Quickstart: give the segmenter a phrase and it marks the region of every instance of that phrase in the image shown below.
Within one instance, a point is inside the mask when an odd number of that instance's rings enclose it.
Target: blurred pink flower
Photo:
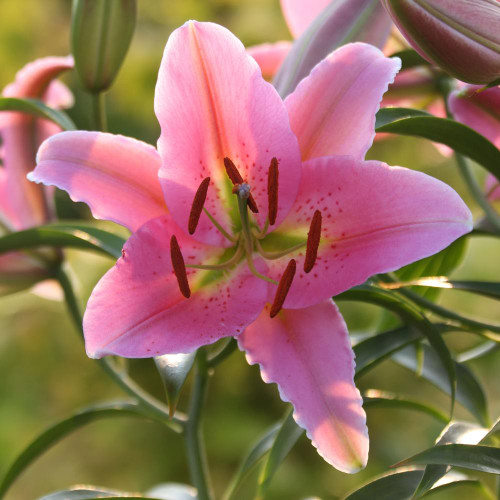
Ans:
[[[35,167],[35,153],[38,147],[46,138],[60,131],[59,127],[51,122],[18,112],[0,112],[0,201],[0,232],[19,230],[42,224],[50,220],[52,213],[49,200],[44,189],[28,181],[25,176]],[[5,97],[32,98],[42,99],[48,106],[55,108],[71,107],[74,98],[66,86],[54,78],[63,71],[72,68],[72,59],[68,57],[48,57],[31,62],[18,72],[13,83],[6,86],[1,94]],[[26,288],[39,281],[48,277],[46,265],[33,254],[27,255],[19,251],[0,255],[0,294],[9,293]]]
[[[482,86],[471,85],[467,85],[451,93],[449,97],[449,107],[456,120],[461,122],[477,131],[493,143],[496,147],[500,149],[500,87],[495,87],[481,91]],[[500,182],[490,173],[486,179],[485,189],[487,196],[490,201],[496,201],[500,200]]]
[[[373,274],[390,271],[440,250],[471,229],[471,213],[453,189],[422,173],[363,159],[373,140],[375,115],[383,93],[399,68],[399,61],[387,58],[373,46],[358,43],[344,46],[322,61],[284,102],[262,77],[258,66],[231,32],[215,24],[189,22],[170,35],[160,68],[155,97],[155,111],[162,129],[157,149],[133,139],[95,132],[64,132],[49,139],[39,148],[38,164],[30,179],[66,189],[74,199],[88,203],[96,217],[112,220],[134,231],[117,263],[99,282],[88,301],[84,322],[86,349],[91,358],[114,354],[130,357],[148,357],[171,353],[186,353],[230,335],[236,337],[250,364],[259,363],[264,382],[277,382],[282,399],[293,404],[296,418],[326,461],[344,472],[355,472],[367,463],[368,438],[362,400],[353,380],[354,360],[346,325],[330,297],[364,281]],[[249,190],[258,212],[249,213],[244,199]]]

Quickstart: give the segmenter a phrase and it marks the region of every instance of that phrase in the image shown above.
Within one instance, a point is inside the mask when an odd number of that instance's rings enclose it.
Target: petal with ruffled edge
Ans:
[[[322,228],[317,260],[311,272],[307,274],[303,272],[304,250],[296,251],[285,258],[268,262],[270,276],[277,280],[282,274],[290,257],[297,259],[297,272],[284,305],[285,309],[307,307],[362,283],[372,275],[391,271],[440,251],[458,238],[472,229],[472,219],[470,211],[455,191],[446,184],[423,173],[374,161],[357,161],[351,157],[331,157],[312,160],[303,164],[303,179],[296,203],[284,223],[264,241],[264,247],[269,251],[286,248],[306,240],[313,212],[320,210],[322,214]],[[270,287],[270,302],[276,288]]]
[[[38,152],[36,169],[28,175],[29,180],[55,186],[68,192],[74,201],[82,201],[88,204],[96,218],[110,220],[123,225],[133,231],[149,220],[167,212],[157,175],[160,164],[160,158],[154,147],[132,138],[100,132],[71,131],[57,134],[43,143]]]
[[[312,22],[331,1],[332,0],[311,0],[307,1],[301,0],[282,0],[280,1],[283,14],[290,31],[294,38],[298,38],[309,26]]]
[[[452,92],[449,97],[448,101],[451,112],[456,120],[461,122],[472,128],[484,136],[494,144],[498,148],[500,148],[500,87],[496,87],[478,92],[482,88],[479,86],[467,85],[465,88]]]
[[[239,334],[248,324],[255,320],[265,305],[268,284],[252,275],[244,262],[230,272],[199,270],[187,267],[188,279],[192,293],[189,300],[182,296],[172,268],[170,256],[170,239],[172,234],[176,235],[186,264],[214,263],[227,260],[223,249],[203,244],[186,235],[167,215],[150,221],[133,234],[124,246],[122,258],[100,281],[93,291],[88,303],[83,322],[87,353],[91,358],[112,354],[128,357],[148,357],[166,354],[190,352],[203,345],[212,343],[223,337]]]
[[[305,428],[309,437],[321,456],[329,463],[343,472],[354,473],[366,465],[368,454],[368,432],[360,394],[354,383],[354,357],[345,323],[335,304],[330,300],[305,309],[285,310],[271,320],[267,308],[238,338],[240,349],[246,351],[248,363],[260,365],[262,378],[267,383],[277,383],[282,400],[291,402],[294,407],[294,418],[301,427]]]
[[[292,46],[292,43],[288,41],[281,41],[274,43],[267,43],[248,47],[246,52],[254,58],[261,69],[263,77],[269,80],[275,76],[283,61],[289,53]]]
[[[160,180],[170,213],[180,227],[187,232],[189,212],[197,189],[204,178],[210,176],[212,181],[205,206],[226,230],[239,225],[236,197],[230,193],[232,186],[226,174],[223,163],[224,157],[230,157],[251,187],[259,209],[257,219],[262,226],[268,213],[267,188],[267,174],[271,159],[276,156],[280,162],[280,174],[278,223],[284,218],[292,205],[296,195],[300,178],[300,156],[296,138],[290,128],[286,110],[281,99],[273,87],[262,78],[260,69],[254,59],[247,54],[241,42],[223,27],[209,23],[188,22],[171,35],[166,46],[159,74],[155,97],[155,109],[162,131],[157,145],[161,158]],[[194,237],[205,243],[224,246],[228,244],[203,212]]]
[[[298,139],[303,160],[332,155],[350,155],[362,160],[375,139],[375,114],[379,110],[382,97],[402,65],[398,58],[388,58],[376,47],[362,43],[352,43],[339,48],[316,66],[309,75],[300,82],[295,91],[286,98],[285,103],[289,113],[291,126]]]
[[[26,180],[26,174],[33,169],[36,150],[37,146],[33,123],[39,120],[30,115],[17,112],[0,112],[0,124],[3,146],[3,163],[8,175],[8,196],[15,207],[20,223],[19,229],[41,224],[47,221],[52,215],[43,191],[40,187]],[[33,62],[27,65],[18,72],[13,83],[9,84],[3,91],[3,95],[7,97],[30,98],[43,98],[45,92],[51,81],[62,72],[73,67],[73,61],[71,57],[48,57]]]

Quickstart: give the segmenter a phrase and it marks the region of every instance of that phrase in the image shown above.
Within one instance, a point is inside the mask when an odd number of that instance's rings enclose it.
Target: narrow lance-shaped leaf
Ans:
[[[421,112],[415,113],[415,110],[405,110],[405,108],[384,108],[377,113],[376,131],[420,137],[447,145],[459,153],[477,162],[500,180],[500,151],[487,139],[472,129],[458,122],[448,119],[434,117],[430,115],[426,116]]]
[[[432,447],[407,459],[400,462],[397,466],[408,465],[423,465],[430,464],[451,465],[494,474],[500,474],[500,448],[478,445],[450,444]]]
[[[11,465],[7,471],[0,485],[0,497],[2,497],[14,481],[34,460],[64,437],[74,431],[87,424],[100,419],[114,417],[131,416],[151,419],[150,415],[145,414],[137,404],[128,402],[120,402],[118,401],[94,406],[84,409],[61,421],[50,427],[43,432],[24,449]]]
[[[66,113],[60,110],[56,110],[47,106],[40,100],[28,98],[0,97],[0,111],[17,111],[34,115],[51,121],[58,125],[63,130],[76,130],[76,126]]]
[[[84,226],[64,226],[51,225],[47,226],[42,226],[8,234],[0,237],[0,254],[14,250],[22,250],[46,246],[53,247],[66,247],[84,250],[90,250],[105,254],[114,258],[118,258],[121,254],[121,247],[125,241],[122,238],[102,230],[95,228],[88,228]]]
[[[483,389],[471,371],[465,366],[455,362],[455,367],[457,379],[457,401],[467,408],[482,425],[489,426],[489,421],[486,398]],[[447,375],[439,359],[432,349],[426,345],[421,345],[424,352],[424,360],[421,372],[421,376],[430,382],[445,393],[449,395],[449,385],[447,379]],[[393,355],[393,360],[399,364],[415,372],[418,370],[415,347],[411,345]]]
[[[259,496],[262,497],[265,493],[271,481],[279,466],[283,461],[304,432],[304,429],[298,426],[293,418],[293,408],[291,408],[280,429],[270,450],[270,452],[259,479]]]

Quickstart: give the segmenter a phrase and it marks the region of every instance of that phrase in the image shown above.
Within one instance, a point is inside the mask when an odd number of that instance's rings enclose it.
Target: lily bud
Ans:
[[[487,84],[500,78],[500,4],[497,0],[381,0],[401,32],[420,55],[430,62],[440,67],[451,75],[465,82],[479,84]]]
[[[73,0],[71,43],[76,69],[84,88],[93,93],[97,93],[107,90],[113,82],[121,66],[129,47],[133,34],[136,22],[137,6],[136,0]]]
[[[327,6],[294,43],[290,52],[283,63],[274,81],[274,85],[283,98],[293,91],[300,80],[309,74],[312,68],[332,51],[344,44],[357,41],[369,43],[380,48],[384,46],[389,36],[392,23],[379,0],[332,0]]]

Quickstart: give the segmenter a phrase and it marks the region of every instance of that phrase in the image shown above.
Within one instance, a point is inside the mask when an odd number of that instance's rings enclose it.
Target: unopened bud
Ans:
[[[136,0],[73,0],[71,41],[76,70],[85,89],[95,94],[107,90],[113,82],[121,66],[129,47],[133,34],[136,22],[137,6]]]
[[[495,0],[381,0],[403,35],[421,56],[458,79],[468,83],[487,84],[500,78],[500,3]]]

